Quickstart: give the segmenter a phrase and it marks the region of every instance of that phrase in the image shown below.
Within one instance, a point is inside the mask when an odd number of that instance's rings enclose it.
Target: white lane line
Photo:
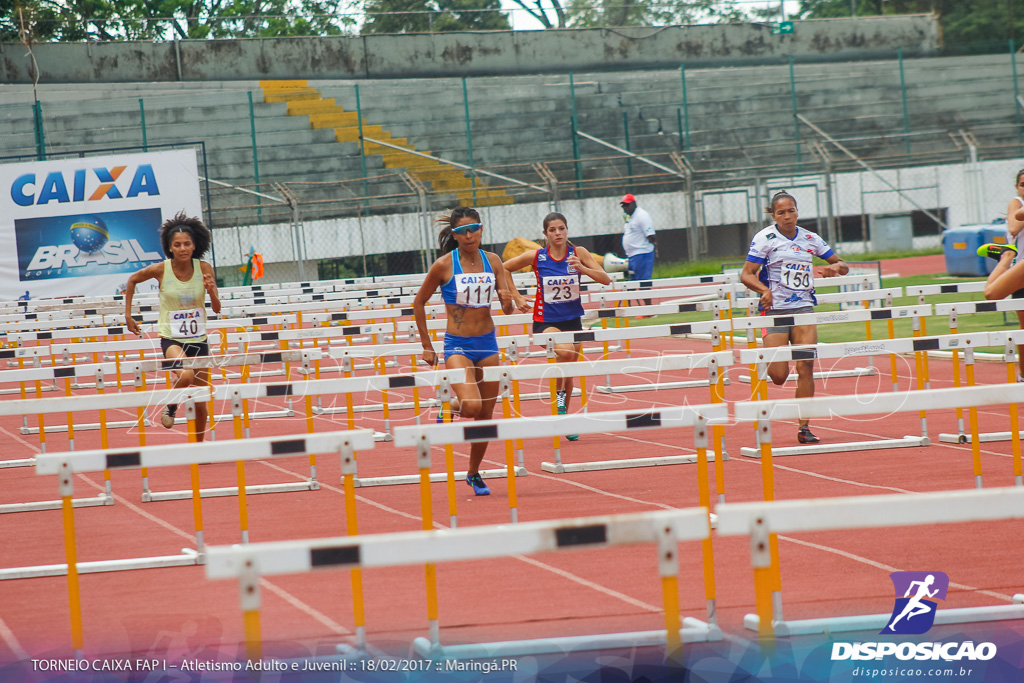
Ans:
[[[312,607],[265,578],[260,578],[260,585],[272,592],[293,607],[306,614],[328,628],[333,632],[340,635],[351,635],[353,632],[337,623],[321,612]]]
[[[564,578],[601,593],[621,600],[633,606],[655,613],[660,613],[663,608],[651,605],[614,590],[585,579],[574,574],[522,555],[515,555],[511,557],[553,573]]]
[[[29,656],[22,647],[14,634],[1,617],[0,619],[0,637],[7,646],[18,661],[24,661],[29,659]]]
[[[872,560],[856,554],[830,547],[782,535],[778,538],[800,545],[841,556],[845,558],[889,572],[902,571],[901,569]],[[1012,596],[950,581],[949,586],[962,590],[970,591],[989,596],[1008,602],[1013,602]]]

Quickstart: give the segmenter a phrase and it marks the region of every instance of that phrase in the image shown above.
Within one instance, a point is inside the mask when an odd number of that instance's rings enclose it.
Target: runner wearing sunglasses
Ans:
[[[452,408],[464,418],[486,420],[491,418],[498,394],[498,382],[482,382],[484,367],[498,365],[498,349],[491,309],[492,300],[496,294],[506,315],[514,311],[511,280],[497,255],[480,249],[483,234],[480,216],[476,210],[468,207],[457,207],[450,214],[439,217],[437,221],[445,226],[438,237],[442,254],[430,268],[413,303],[414,315],[423,349],[423,360],[432,366],[437,364],[437,355],[432,347],[426,322],[425,305],[440,286],[447,313],[447,324],[444,342],[444,362],[447,369],[466,368],[468,382],[452,385],[457,399]],[[467,481],[477,495],[489,495],[490,491],[478,471],[488,445],[485,441],[471,444]]]

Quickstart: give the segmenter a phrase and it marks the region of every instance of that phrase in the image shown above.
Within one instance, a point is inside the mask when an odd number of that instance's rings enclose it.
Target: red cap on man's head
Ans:
[[[636,197],[632,194],[626,194],[619,203],[622,204],[627,204],[636,202]]]

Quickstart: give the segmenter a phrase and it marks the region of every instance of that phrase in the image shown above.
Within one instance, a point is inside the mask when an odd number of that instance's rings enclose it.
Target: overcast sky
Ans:
[[[543,29],[543,26],[520,7],[510,0],[501,0],[501,5],[504,10],[508,11],[511,24],[514,30],[536,30]],[[780,0],[734,0],[735,3],[751,7],[771,7],[777,10],[780,8]],[[788,18],[799,9],[799,0],[785,0],[785,10]]]

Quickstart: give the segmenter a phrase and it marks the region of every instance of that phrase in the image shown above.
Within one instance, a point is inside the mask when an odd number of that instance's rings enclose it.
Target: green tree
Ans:
[[[384,34],[451,31],[511,30],[507,15],[501,12],[500,0],[367,0],[364,6],[366,19],[362,30],[364,34]]]
[[[853,0],[853,8],[858,16],[873,16],[898,14],[935,13],[939,18],[945,48],[951,52],[984,52],[1006,49],[1008,39],[1018,39],[1024,35],[1024,0],[889,0]],[[830,18],[851,16],[851,0],[802,0],[798,14],[799,18]]]
[[[0,33],[8,37],[12,29],[17,31],[18,7],[31,21],[31,33],[34,41],[129,40],[155,40],[177,38],[218,38],[340,34],[355,25],[355,18],[343,14],[348,7],[347,0],[0,0]]]

